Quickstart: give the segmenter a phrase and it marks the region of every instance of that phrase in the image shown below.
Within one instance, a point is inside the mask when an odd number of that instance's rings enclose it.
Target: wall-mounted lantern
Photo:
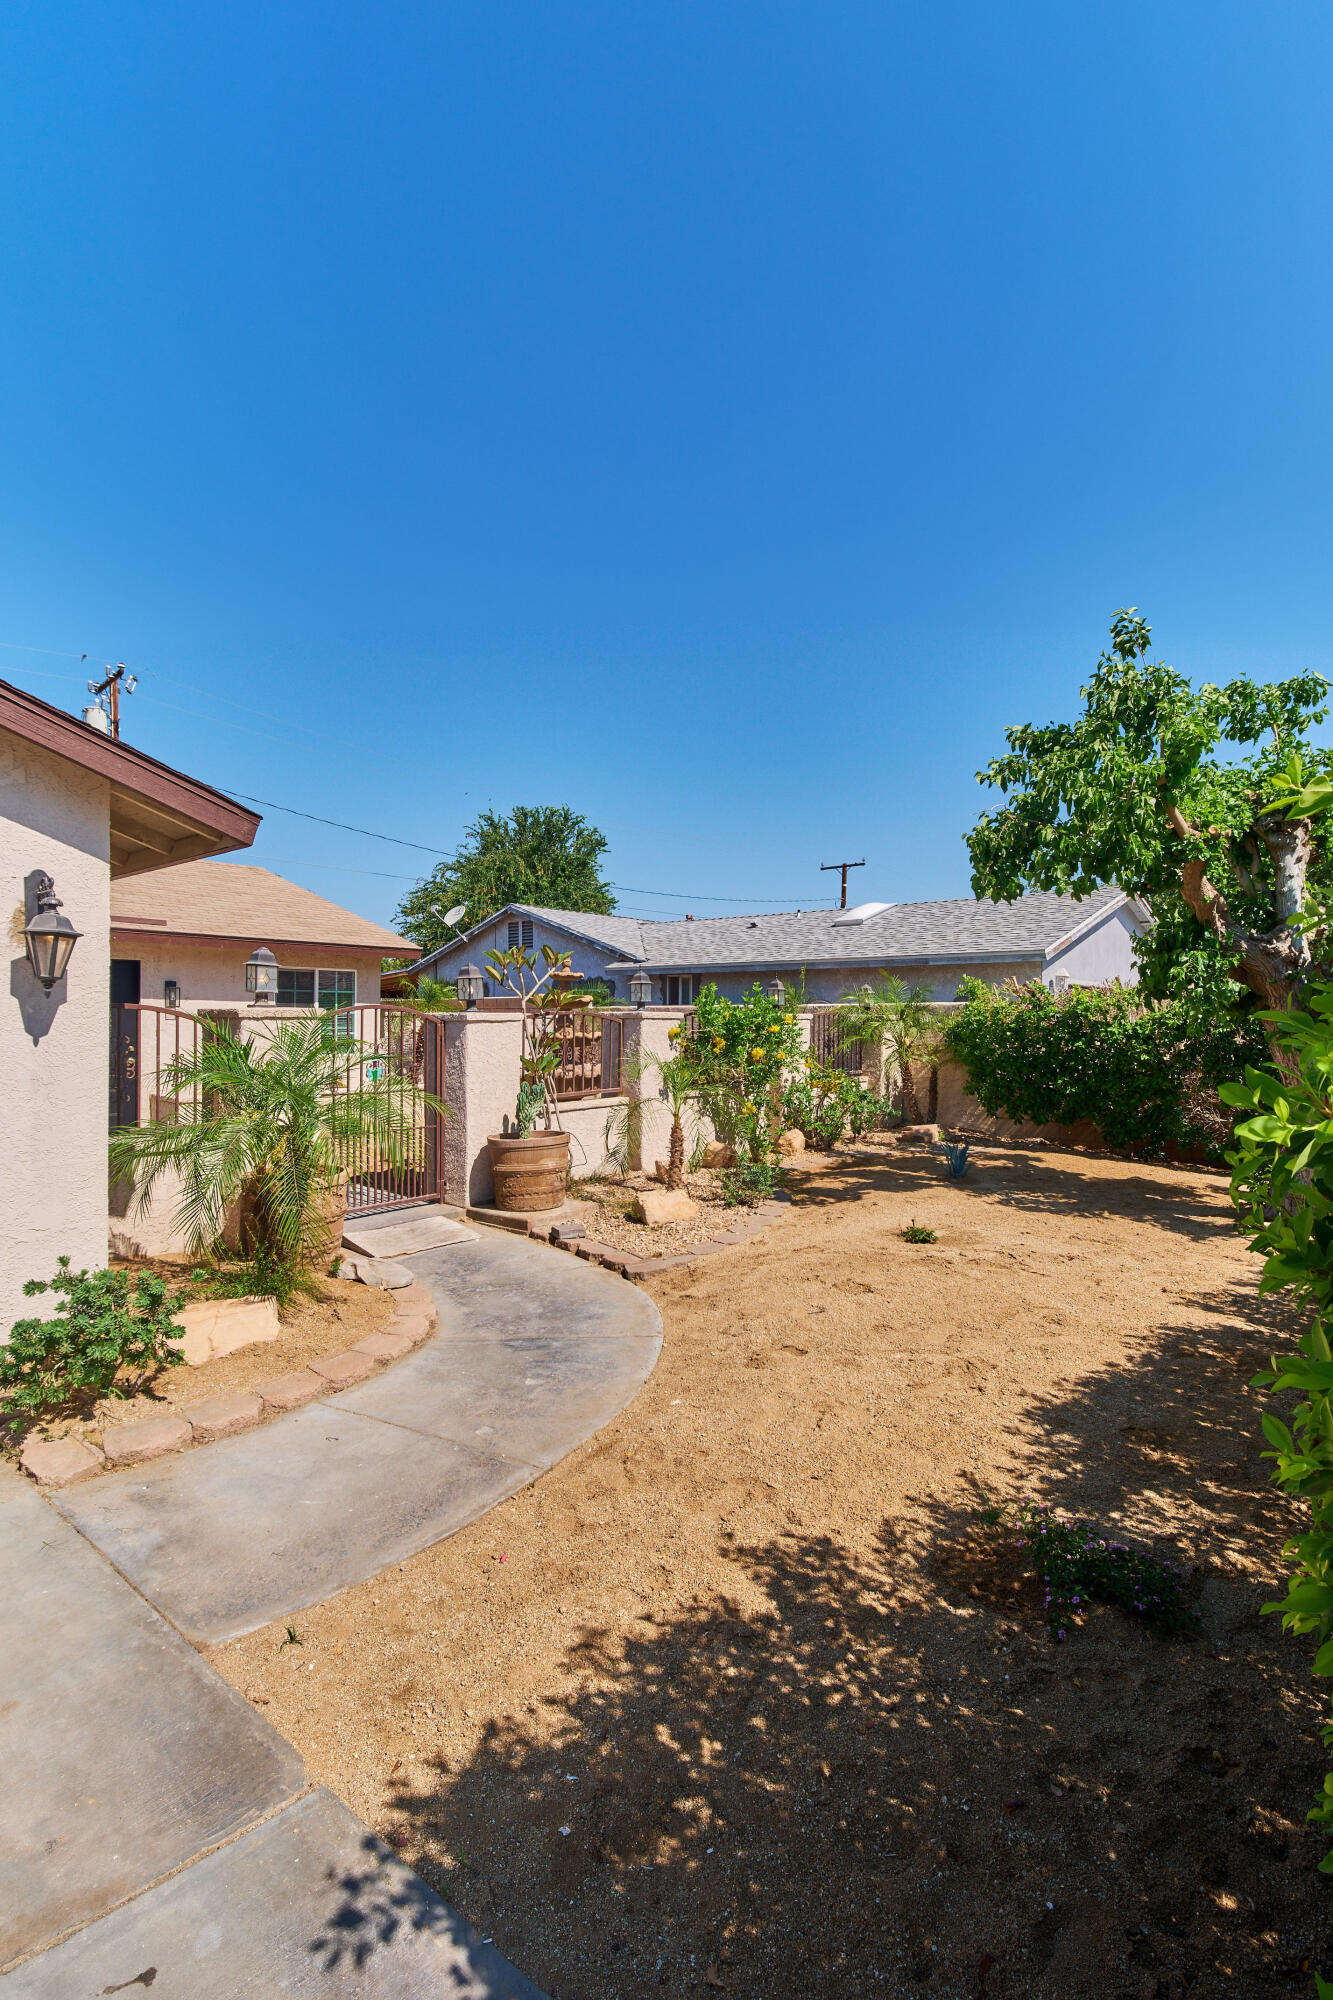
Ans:
[[[639,970],[630,976],[628,985],[631,1002],[637,1008],[645,1007],[651,1002],[652,992],[652,982],[650,976]]]
[[[775,976],[767,985],[765,990],[769,998],[779,1005],[783,1003],[786,997],[786,988],[780,977]]]
[[[276,994],[278,969],[276,957],[267,947],[256,947],[246,963],[246,990],[255,995],[256,1003],[271,1002]]]
[[[474,963],[467,963],[459,971],[456,978],[456,989],[459,1000],[469,1009],[475,1008],[483,993],[484,983],[481,971]]]
[[[164,1005],[169,1010],[178,1010],[180,1006],[181,992],[179,982],[173,979],[167,979],[164,983]]]
[[[81,935],[67,918],[60,914],[62,903],[55,895],[52,878],[42,874],[36,881],[36,912],[24,927],[25,950],[31,969],[48,993],[63,976],[75,943]]]

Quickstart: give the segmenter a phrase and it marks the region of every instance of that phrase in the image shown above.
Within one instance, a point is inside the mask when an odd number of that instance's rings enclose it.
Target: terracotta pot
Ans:
[[[532,1212],[558,1208],[565,1199],[569,1174],[569,1134],[562,1132],[542,1132],[525,1136],[491,1135],[487,1141],[494,1186],[494,1206],[506,1212]]]
[[[327,1190],[317,1205],[312,1244],[312,1270],[323,1272],[340,1251],[348,1201],[347,1176],[342,1176],[336,1184]],[[247,1256],[253,1255],[257,1238],[253,1193],[247,1189],[230,1211],[223,1228],[222,1241],[231,1253]]]

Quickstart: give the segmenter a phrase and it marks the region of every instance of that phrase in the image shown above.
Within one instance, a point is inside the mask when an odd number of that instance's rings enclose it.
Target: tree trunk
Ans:
[[[1275,923],[1266,933],[1249,932],[1232,914],[1223,895],[1208,878],[1203,860],[1186,860],[1182,871],[1181,894],[1196,918],[1235,959],[1235,975],[1268,1009],[1284,1009],[1298,1003],[1314,966],[1308,938],[1293,926],[1303,902],[1312,844],[1310,819],[1288,820],[1281,812],[1261,813],[1254,823],[1253,836],[1267,848],[1273,870]],[[1200,838],[1174,807],[1169,809],[1172,826],[1185,838]]]
[[[914,1081],[910,1054],[904,1053],[896,1055],[900,1072],[903,1122],[906,1126],[921,1123],[921,1114]]]
[[[665,1185],[668,1190],[677,1190],[682,1186],[684,1175],[684,1134],[682,1120],[677,1112],[673,1117]]]

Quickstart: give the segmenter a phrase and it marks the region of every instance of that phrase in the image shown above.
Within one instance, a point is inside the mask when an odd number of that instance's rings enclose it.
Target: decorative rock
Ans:
[[[637,1197],[630,1210],[631,1218],[655,1226],[689,1220],[697,1214],[697,1206],[683,1189],[675,1190],[645,1190]]]
[[[563,1244],[583,1239],[586,1235],[585,1227],[581,1222],[571,1221],[554,1224],[551,1229],[549,1239],[553,1243]]]
[[[103,1451],[110,1464],[133,1464],[146,1462],[182,1448],[192,1440],[191,1424],[178,1415],[159,1415],[108,1428],[103,1433]]]
[[[923,1123],[901,1127],[898,1134],[899,1145],[930,1147],[940,1143],[941,1133],[939,1124]]]
[[[732,1147],[715,1139],[705,1146],[702,1157],[701,1164],[704,1168],[713,1170],[734,1167],[736,1163],[736,1154]]]
[[[185,1331],[181,1349],[187,1365],[198,1366],[256,1342],[278,1340],[279,1322],[276,1301],[271,1298],[248,1297],[237,1299],[206,1301],[184,1307],[174,1316]]]
[[[803,1153],[807,1147],[804,1133],[798,1129],[792,1128],[780,1134],[777,1144],[778,1153],[785,1157],[792,1157]]]
[[[263,1413],[263,1403],[260,1395],[243,1392],[232,1392],[184,1406],[182,1414],[190,1424],[196,1441],[211,1441],[246,1429],[259,1420]]]
[[[395,1329],[370,1334],[355,1343],[351,1352],[365,1354],[377,1362],[387,1362],[401,1358],[411,1351],[416,1344],[410,1333]]]
[[[363,1256],[344,1259],[343,1271],[369,1286],[392,1290],[404,1289],[413,1283],[413,1273],[403,1265],[390,1260]],[[349,1264],[354,1267],[351,1271],[346,1270]]]
[[[70,1436],[51,1440],[28,1439],[20,1455],[23,1468],[42,1487],[63,1487],[95,1474],[103,1468],[103,1453],[83,1439]]]
[[[323,1379],[309,1370],[301,1370],[270,1378],[258,1384],[258,1393],[266,1406],[279,1410],[294,1409],[324,1392],[327,1385]]]
[[[669,1162],[662,1160],[657,1160],[653,1170],[652,1177],[660,1183],[665,1183],[669,1169]]]
[[[344,1388],[365,1380],[374,1370],[374,1362],[369,1354],[353,1348],[311,1362],[311,1369],[323,1379],[325,1384],[337,1388]]]

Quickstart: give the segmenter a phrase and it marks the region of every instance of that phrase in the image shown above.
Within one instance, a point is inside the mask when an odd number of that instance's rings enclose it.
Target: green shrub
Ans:
[[[937,1232],[928,1226],[918,1224],[914,1219],[900,1230],[900,1235],[904,1241],[914,1244],[932,1244],[937,1241]]]
[[[688,1061],[698,1100],[720,1140],[745,1153],[755,1164],[768,1160],[774,1151],[783,1113],[783,1092],[789,1077],[798,1070],[802,1057],[799,1022],[793,1003],[774,1000],[756,984],[740,1003],[726,1000],[710,985],[703,988],[695,1002],[696,1030],[692,1036],[677,1036],[680,1052]]]
[[[1021,1545],[1029,1554],[1045,1588],[1045,1610],[1052,1637],[1063,1641],[1074,1624],[1081,1622],[1090,1601],[1097,1600],[1119,1606],[1171,1634],[1195,1632],[1199,1621],[1184,1599],[1182,1574],[1176,1565],[1153,1554],[1132,1549],[1103,1535],[1089,1519],[1064,1520],[1045,1502],[1021,1502],[1015,1510]]]
[[[783,1126],[800,1130],[810,1144],[821,1150],[832,1150],[847,1132],[856,1138],[883,1116],[883,1103],[852,1074],[821,1063],[808,1054],[801,1071],[784,1088],[782,1103]]]
[[[1159,1154],[1172,1142],[1182,1147],[1225,1144],[1227,1128],[1206,1106],[1223,1083],[1239,1080],[1247,1064],[1264,1061],[1266,1046],[1258,1016],[1233,1009],[1201,1019],[1178,1001],[1148,1007],[1132,988],[1073,989],[1059,997],[1041,984],[997,987],[969,977],[962,982],[963,1010],[949,1021],[943,1035],[950,1053],[965,1067],[971,1092],[991,1116],[1069,1125],[1086,1118],[1097,1123],[1110,1146]]]
[[[1266,1613],[1280,1613],[1285,1630],[1314,1641],[1313,1673],[1333,1677],[1333,1325],[1333,984],[1308,992],[1305,1011],[1266,1014],[1278,1037],[1283,1076],[1247,1069],[1243,1084],[1225,1085],[1222,1094],[1228,1104],[1255,1114],[1236,1126],[1232,1194],[1244,1226],[1253,1232],[1250,1247],[1265,1257],[1260,1292],[1286,1291],[1313,1315],[1295,1350],[1277,1359],[1251,1385],[1271,1392],[1294,1392],[1299,1399],[1284,1422],[1269,1412],[1261,1417],[1275,1484],[1309,1509],[1308,1525],[1282,1552],[1294,1565],[1286,1598],[1263,1606]],[[1309,1820],[1333,1832],[1333,1774],[1330,1770]],[[1322,1729],[1325,1748],[1333,1754],[1333,1720]],[[1333,1874],[1332,1848],[1319,1866]]]
[[[68,1257],[61,1257],[53,1281],[27,1281],[24,1296],[54,1292],[58,1300],[53,1318],[16,1321],[8,1345],[0,1349],[0,1402],[8,1420],[56,1410],[85,1395],[132,1395],[153,1372],[182,1362],[182,1351],[171,1343],[184,1339],[163,1279],[142,1273],[132,1278],[126,1270],[70,1271]],[[121,1369],[134,1371],[128,1383],[116,1382]]]
[[[783,1169],[768,1160],[746,1160],[731,1168],[720,1170],[719,1181],[724,1200],[730,1206],[756,1204],[769,1197],[784,1184]]]

